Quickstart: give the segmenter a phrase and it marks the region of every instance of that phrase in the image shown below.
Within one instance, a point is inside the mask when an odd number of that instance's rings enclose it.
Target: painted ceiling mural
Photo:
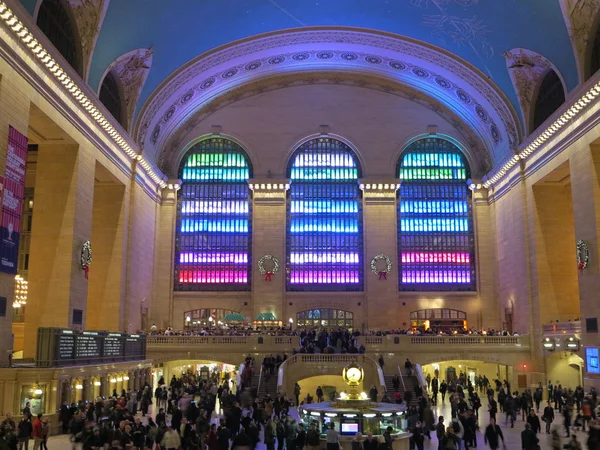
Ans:
[[[89,85],[96,87],[106,69],[116,58],[134,49],[154,46],[153,64],[138,102],[137,111],[156,88],[174,71],[193,58],[220,45],[261,33],[291,28],[314,26],[350,26],[367,28],[405,35],[437,45],[461,57],[482,71],[502,89],[517,109],[518,103],[502,53],[513,48],[526,48],[546,57],[559,69],[569,90],[577,85],[577,71],[571,45],[558,0],[241,0],[112,0],[109,5],[93,56]],[[21,0],[24,6],[33,14],[37,0]]]

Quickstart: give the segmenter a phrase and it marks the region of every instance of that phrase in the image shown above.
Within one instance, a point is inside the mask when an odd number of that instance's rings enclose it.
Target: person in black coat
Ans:
[[[527,417],[527,422],[531,427],[531,428],[535,434],[541,432],[541,426],[539,418],[536,413],[532,409]]]
[[[490,419],[490,423],[486,428],[484,435],[484,442],[489,446],[491,450],[496,450],[499,448],[500,438],[504,444],[504,439],[502,431],[500,427],[496,423],[495,419]]]
[[[183,414],[181,410],[178,406],[176,406],[173,412],[171,420],[171,426],[175,431],[179,433],[180,431],[180,426],[182,422],[183,416]]]
[[[18,434],[19,448],[21,449],[23,448],[28,449],[29,441],[33,432],[33,427],[29,416],[24,415],[18,425]]]
[[[220,425],[217,430],[217,438],[220,450],[227,450],[229,447],[229,441],[231,438],[231,434],[230,430],[226,426],[225,420],[221,420]]]
[[[551,405],[550,401],[548,401],[547,405],[544,409],[542,419],[546,424],[546,433],[550,435],[550,431],[551,425],[555,417],[553,408]]]
[[[532,429],[530,424],[526,422],[525,427],[521,434],[522,450],[537,450],[538,446],[539,439],[537,437],[535,433]]]

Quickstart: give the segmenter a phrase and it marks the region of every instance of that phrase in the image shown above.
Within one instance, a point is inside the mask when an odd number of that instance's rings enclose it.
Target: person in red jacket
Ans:
[[[43,440],[43,427],[41,419],[43,414],[39,413],[36,418],[33,422],[32,427],[33,429],[32,436],[34,440],[34,445],[33,450],[40,450],[40,447]]]

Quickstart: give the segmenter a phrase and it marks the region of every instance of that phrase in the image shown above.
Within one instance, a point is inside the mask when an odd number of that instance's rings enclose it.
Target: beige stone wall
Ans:
[[[578,277],[575,249],[575,240],[571,192],[570,185],[541,184],[533,187],[535,206],[534,225],[535,229],[537,273],[538,288],[540,303],[539,317],[542,324],[558,321],[574,320],[580,316]]]

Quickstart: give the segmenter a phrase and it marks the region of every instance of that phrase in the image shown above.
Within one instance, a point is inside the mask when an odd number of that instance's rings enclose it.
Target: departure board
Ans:
[[[38,336],[36,362],[36,367],[61,367],[75,365],[132,361],[142,360],[146,359],[146,336],[142,334],[115,333],[104,331],[83,331],[55,328],[38,328]]]

